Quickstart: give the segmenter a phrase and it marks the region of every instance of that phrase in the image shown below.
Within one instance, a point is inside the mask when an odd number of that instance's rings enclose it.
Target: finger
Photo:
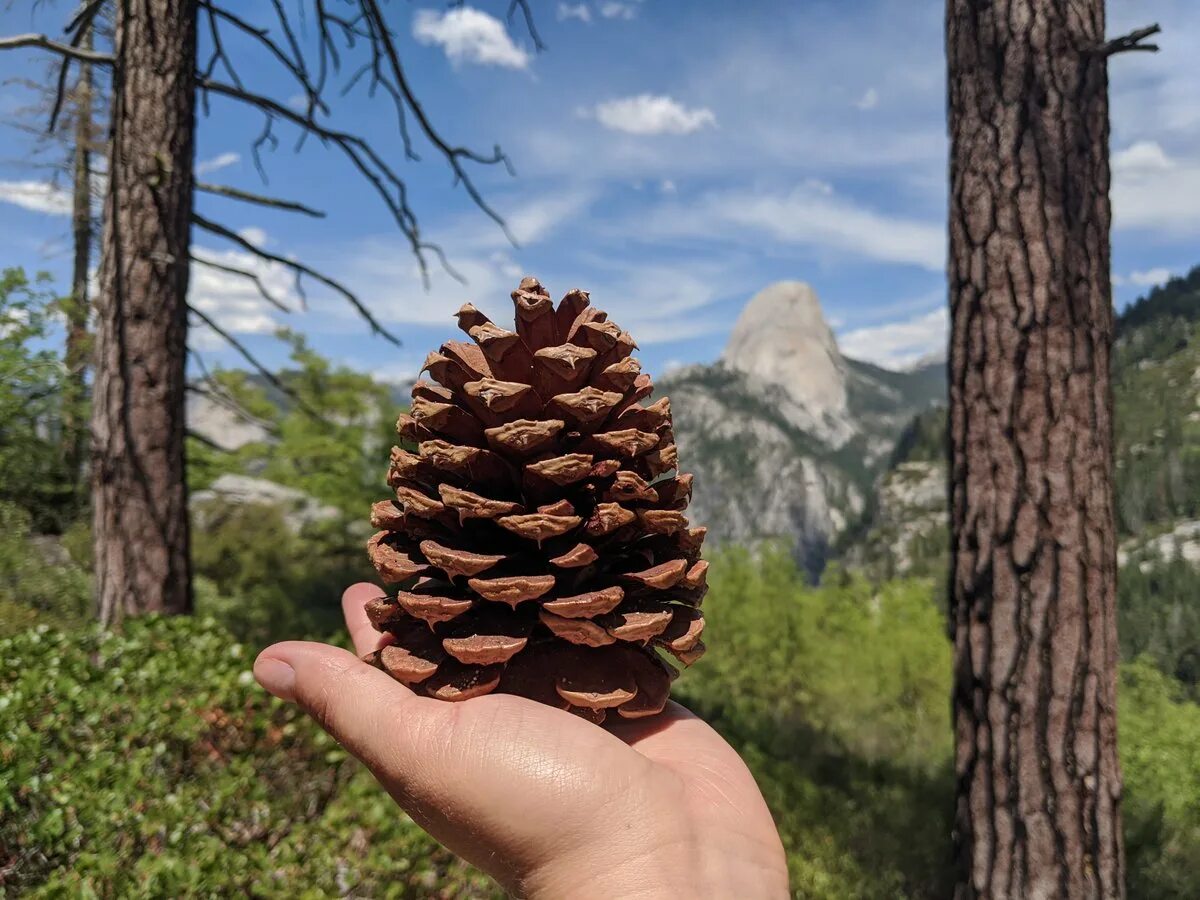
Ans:
[[[355,648],[356,653],[362,656],[380,647],[381,635],[370,622],[365,611],[365,603],[383,595],[382,589],[374,584],[360,582],[346,589],[342,597],[342,606],[347,628]]]

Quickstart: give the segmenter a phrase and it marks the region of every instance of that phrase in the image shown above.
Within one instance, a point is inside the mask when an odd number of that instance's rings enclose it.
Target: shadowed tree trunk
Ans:
[[[104,625],[143,612],[185,613],[191,610],[184,417],[189,231],[192,208],[196,41],[196,0],[118,0],[115,16],[113,108],[108,190],[105,205],[100,286],[96,312],[92,430],[94,541],[98,612]]]
[[[73,480],[81,477],[87,438],[86,424],[83,420],[87,368],[89,353],[88,321],[89,317],[88,285],[94,235],[91,208],[91,146],[96,137],[93,131],[93,89],[91,64],[83,61],[80,65],[80,75],[74,92],[72,233],[74,249],[71,299],[68,310],[65,359],[68,375],[63,407],[63,450],[67,473]],[[93,49],[90,26],[81,43],[85,49]]]
[[[958,898],[1115,898],[1125,896],[1115,685],[1117,660],[1110,350],[1112,339],[1107,71],[1104,0],[947,0],[951,158],[949,279],[952,328],[950,352],[952,571],[951,628],[955,644],[954,716],[956,733]]]

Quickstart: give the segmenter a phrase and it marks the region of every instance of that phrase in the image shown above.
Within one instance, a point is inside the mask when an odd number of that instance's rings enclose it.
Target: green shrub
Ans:
[[[16,633],[40,621],[53,622],[57,625],[78,622],[87,614],[90,600],[90,581],[86,573],[72,561],[69,554],[55,538],[32,535],[30,514],[15,504],[0,500],[0,636]]]
[[[784,550],[767,548],[756,556],[737,549],[714,555],[705,609],[711,638],[709,654],[679,681],[680,699],[712,723],[743,755],[759,780],[788,850],[793,889],[798,896],[815,898],[937,896],[946,893],[952,794],[949,706],[950,652],[940,614],[930,601],[931,586],[918,580],[876,586],[838,572],[826,572],[825,587],[809,587]]]
[[[3,888],[32,896],[111,897],[277,896],[494,897],[496,889],[480,875],[452,859],[397,809],[375,781],[297,710],[267,698],[250,674],[254,653],[209,618],[150,618],[129,622],[123,634],[100,635],[94,628],[60,632],[43,626],[0,641],[0,861],[5,871]]]
[[[197,611],[214,616],[240,639],[261,645],[284,638],[323,637],[340,632],[342,625],[340,595],[353,582],[377,577],[367,561],[365,550],[367,534],[343,518],[307,525],[297,533],[286,520],[287,514],[277,507],[258,504],[223,504],[215,501],[196,511],[204,526],[193,529],[193,561],[196,572],[207,583],[197,590]]]

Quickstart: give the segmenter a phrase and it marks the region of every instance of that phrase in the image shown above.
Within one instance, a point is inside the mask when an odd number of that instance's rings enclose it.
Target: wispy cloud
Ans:
[[[1188,236],[1200,234],[1200,204],[1194,199],[1200,195],[1200,158],[1176,159],[1169,155],[1158,142],[1140,141],[1113,155],[1113,201],[1114,223],[1117,228],[1156,231],[1175,236]]]
[[[265,292],[287,307],[298,310],[301,306],[301,299],[296,291],[292,273],[282,264],[265,261],[246,251],[193,246],[192,252],[199,262],[193,263],[190,274],[189,303],[215,320],[225,330],[240,334],[270,334],[279,327],[279,312],[267,300],[252,279],[218,267],[238,269],[256,276]],[[206,346],[214,346],[214,341],[201,337]],[[208,332],[207,328],[198,326],[201,332]]]
[[[1141,287],[1152,287],[1164,284],[1174,275],[1169,268],[1159,267],[1143,271],[1134,271],[1126,275],[1113,275],[1113,281],[1114,285],[1131,285]]]
[[[503,22],[487,13],[469,6],[461,6],[441,12],[429,9],[418,10],[414,19],[413,35],[420,44],[440,46],[453,64],[469,63],[525,70],[530,61],[530,55],[514,43]]]
[[[856,108],[863,111],[867,111],[875,109],[879,104],[879,94],[876,88],[872,87],[867,89],[855,103]]]
[[[601,16],[607,19],[633,20],[637,14],[637,8],[634,3],[626,2],[618,2],[618,0],[606,0],[606,2],[601,2],[599,6],[599,11]]]
[[[71,211],[72,205],[70,193],[65,189],[48,182],[33,180],[0,180],[0,202],[8,203],[32,211],[54,215],[68,215]]]
[[[939,307],[906,319],[876,326],[855,329],[838,335],[839,348],[845,356],[870,362],[895,370],[906,368],[926,359],[935,358],[945,352],[949,321],[946,306]]]
[[[689,236],[718,240],[762,242],[765,238],[783,245],[801,245],[847,258],[913,265],[932,271],[944,270],[946,238],[943,223],[883,213],[838,194],[827,182],[810,180],[790,191],[753,191],[733,190],[707,194],[696,203],[664,207],[653,219],[649,227],[664,235]]]
[[[586,24],[592,22],[592,15],[590,9],[586,3],[569,3],[559,2],[557,9],[557,17],[559,21],[565,21],[574,19]]]
[[[705,127],[716,127],[716,117],[712,110],[705,107],[688,108],[673,98],[663,95],[642,94],[635,96],[615,99],[598,103],[594,108],[581,110],[581,116],[593,117],[606,128],[635,135],[689,134]]]
[[[199,161],[195,164],[195,175],[206,175],[229,167],[235,165],[241,161],[241,155],[236,152],[224,152],[208,159]]]

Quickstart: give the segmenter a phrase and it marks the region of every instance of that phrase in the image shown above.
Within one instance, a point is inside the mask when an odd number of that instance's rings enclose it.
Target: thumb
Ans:
[[[314,642],[286,641],[269,647],[261,652],[254,665],[254,677],[268,691],[280,699],[297,704],[346,749],[374,771],[385,762],[380,756],[385,749],[394,755],[388,762],[390,768],[409,769],[419,751],[413,744],[413,736],[437,727],[424,703],[405,686],[341,648]],[[394,727],[403,719],[404,728]],[[430,735],[430,740],[436,744],[436,735]]]

